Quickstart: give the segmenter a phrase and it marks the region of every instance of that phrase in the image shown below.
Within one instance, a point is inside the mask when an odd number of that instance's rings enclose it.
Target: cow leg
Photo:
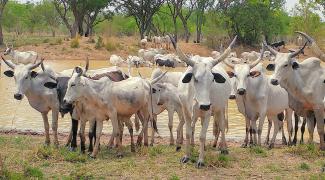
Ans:
[[[307,115],[307,124],[309,135],[308,143],[313,143],[313,137],[315,124],[314,120],[314,116],[309,115],[308,117]]]
[[[303,144],[304,142],[304,134],[307,121],[307,118],[304,117],[303,120],[303,122],[301,126],[301,137],[300,144]]]
[[[80,139],[80,143],[81,153],[85,153],[85,128],[86,124],[85,120],[81,120],[80,128],[79,133]]]
[[[96,137],[95,144],[92,154],[89,156],[92,158],[96,158],[97,154],[98,154],[100,142],[100,138],[102,133],[103,125],[103,121],[101,120],[97,120],[96,118],[97,123],[96,121]]]
[[[280,130],[280,128],[283,124],[283,122],[279,120],[276,116],[270,116],[270,120],[273,121],[274,125],[274,130],[272,138],[270,143],[269,148],[270,149],[274,147],[275,140],[279,130]]]
[[[135,147],[133,133],[133,124],[129,118],[126,118],[124,122],[125,122],[125,124],[127,127],[128,128],[131,139],[131,152],[135,152]]]
[[[190,156],[191,152],[190,143],[192,133],[191,120],[192,122],[191,115],[191,114],[188,108],[186,108],[188,107],[184,108],[185,119],[186,131],[186,142],[185,146],[186,152],[185,156],[182,157],[181,160],[182,163],[186,163],[190,160]]]
[[[177,112],[179,119],[179,124],[177,128],[177,136],[176,147],[177,151],[181,149],[181,144],[183,144],[183,127],[185,123],[185,122],[182,110],[180,107],[177,111]]]
[[[297,141],[297,134],[299,127],[299,118],[297,114],[295,112],[294,115],[295,121],[294,134],[293,143],[291,144],[296,145]]]
[[[315,109],[314,111],[316,119],[317,130],[319,135],[320,143],[320,150],[325,151],[324,134],[324,112],[323,108],[319,109]]]
[[[168,116],[169,120],[168,125],[170,133],[170,145],[174,145],[173,129],[173,121],[174,109],[170,109],[169,111],[168,109]]]
[[[192,133],[191,140],[191,144],[193,147],[195,143],[194,142],[195,127],[195,125],[198,119],[197,112],[196,110],[193,111],[193,115],[192,126],[191,124],[192,128]],[[202,120],[201,118],[201,123],[203,123]]]
[[[120,132],[118,119],[116,111],[112,112],[114,113],[109,113],[111,114],[110,118],[112,123],[113,129],[113,136],[116,142],[117,150],[117,157],[121,158],[123,156],[122,151],[121,143],[120,138]]]
[[[151,137],[151,141],[150,146],[153,146],[154,142],[155,131],[153,127],[152,126]],[[153,117],[157,123],[157,115],[155,114],[154,113]],[[171,131],[171,133],[172,133],[172,132]]]
[[[228,152],[225,136],[226,122],[225,117],[225,113],[224,115],[225,110],[219,112],[215,112],[216,116],[217,115],[215,120],[217,120],[219,122],[220,126],[219,126],[221,133],[221,141],[219,145],[220,150],[222,154],[228,154]]]
[[[220,127],[219,122],[214,119],[213,122],[213,133],[215,137],[213,144],[213,147],[216,147],[217,145],[218,140],[220,133]]]
[[[49,125],[48,118],[47,116],[48,112],[44,112],[46,113],[42,113],[43,123],[44,123],[45,135],[46,139],[45,137],[45,145],[49,145],[50,143],[49,129]]]
[[[257,130],[255,129],[257,129],[256,125],[257,127],[256,122],[257,124],[256,120],[253,120],[252,123],[252,128],[251,132],[253,137],[253,141],[252,139],[253,144],[251,145],[257,145],[257,139],[256,134]]]
[[[211,117],[211,113],[206,113],[204,118],[203,118],[200,120],[204,123],[202,123],[202,128],[200,134],[200,147],[199,158],[196,166],[198,167],[196,168],[200,168],[204,166],[204,159],[205,147],[206,135],[209,123],[210,117]]]
[[[124,121],[125,119],[118,116],[119,123],[118,121],[119,125],[120,137],[121,146],[123,144],[123,140],[122,142],[123,137],[124,125]]]
[[[293,131],[292,118],[293,111],[290,109],[286,109],[286,116],[287,126],[288,134],[289,138],[288,145],[292,145],[292,135]]]
[[[73,134],[72,136],[73,133],[72,130],[73,132],[72,126],[72,125],[71,125],[71,128],[66,141],[65,146],[68,147],[70,146],[72,139]],[[71,120],[71,124],[72,124],[74,123],[73,122],[73,120]]]
[[[246,117],[245,116],[246,128],[246,134],[244,142],[244,143],[240,146],[244,148],[245,146],[246,148],[249,141],[249,133],[251,135],[250,131],[251,133],[251,129],[250,120]]]
[[[145,123],[143,114],[144,113],[140,112],[139,111],[138,116],[141,122],[142,126],[142,128],[138,136],[137,142],[137,146],[141,146],[142,144],[142,142],[144,130]]]
[[[144,121],[144,134],[143,132],[144,136],[144,146],[148,146],[149,145],[148,140],[148,127],[149,119],[150,115],[149,117],[149,112],[145,112]]]
[[[268,130],[266,138],[264,144],[267,145],[269,144],[269,140],[270,132],[272,125],[272,118],[271,120],[269,116],[267,117],[268,121]]]
[[[259,124],[257,132],[258,136],[258,144],[257,142],[258,146],[261,146],[261,136],[264,123],[265,119],[265,113],[261,113],[260,116],[259,120]]]
[[[52,128],[54,139],[54,144],[57,148],[59,146],[58,135],[57,128],[58,130],[58,121],[59,111],[57,110],[52,110]]]
[[[78,120],[72,119],[72,127],[71,129],[72,133],[72,137],[70,151],[75,151],[77,148],[77,140],[78,124]]]
[[[90,121],[89,122],[89,131],[88,135],[89,141],[89,145],[88,152],[92,152],[93,150],[93,142],[95,136],[96,130],[96,121],[94,120]],[[94,141],[95,143],[96,141],[96,140]]]

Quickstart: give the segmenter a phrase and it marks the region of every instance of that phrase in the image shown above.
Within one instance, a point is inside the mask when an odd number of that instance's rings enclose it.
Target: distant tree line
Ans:
[[[115,32],[115,35],[133,35],[137,32],[141,38],[153,35],[164,35],[168,33],[174,34],[176,40],[181,38],[188,42],[192,39],[198,43],[207,38],[222,37],[226,39],[238,35],[239,42],[249,45],[255,45],[259,43],[262,37],[266,37],[267,40],[271,40],[277,37],[285,36],[296,30],[302,30],[314,36],[320,36],[321,29],[324,28],[324,24],[321,20],[320,16],[316,11],[320,12],[325,9],[325,4],[323,0],[300,0],[296,7],[289,13],[284,9],[285,5],[285,0],[263,0],[259,1],[253,0],[145,0],[44,0],[38,3],[27,3],[23,4],[16,1],[0,0],[0,44],[3,44],[2,27],[7,32],[14,33],[18,36],[26,32],[32,33],[39,32],[50,32],[52,36],[56,36],[57,32],[68,34],[72,38],[78,36],[92,36],[96,33],[100,33]]]

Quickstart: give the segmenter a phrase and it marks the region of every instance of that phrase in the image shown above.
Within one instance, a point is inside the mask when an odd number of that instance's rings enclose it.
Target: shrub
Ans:
[[[39,179],[43,179],[43,173],[39,168],[35,167],[32,167],[29,166],[25,167],[24,171],[24,175],[27,177],[33,177]]]
[[[43,43],[49,43],[50,40],[47,38],[43,40]]]
[[[97,41],[95,45],[95,49],[100,49],[104,46],[103,39],[101,36],[99,36]]]
[[[118,48],[116,48],[116,44],[109,42],[107,42],[105,46],[105,49],[108,51],[114,51]]]
[[[79,38],[77,37],[73,39],[70,43],[70,47],[73,48],[79,48],[80,47],[79,42]]]

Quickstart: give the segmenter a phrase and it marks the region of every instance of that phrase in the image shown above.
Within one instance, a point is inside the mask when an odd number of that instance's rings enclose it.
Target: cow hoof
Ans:
[[[300,144],[304,144],[304,141],[302,140],[300,140]]]
[[[181,158],[180,162],[182,163],[186,163],[190,160],[189,157],[185,156]]]
[[[274,143],[271,143],[268,147],[269,150],[274,148]]]
[[[222,149],[221,152],[221,154],[228,155],[226,154],[230,154],[229,153],[228,149]]]
[[[201,168],[205,166],[204,163],[205,162],[199,161],[196,163],[196,168],[200,169]]]
[[[76,151],[76,147],[69,147],[69,151],[71,152],[75,152]]]
[[[135,147],[133,146],[131,146],[131,152],[136,152]]]
[[[297,144],[297,140],[295,138],[292,142],[292,145],[296,145]]]
[[[177,146],[176,149],[176,151],[180,151],[181,150],[181,146]]]
[[[282,145],[288,145],[287,141],[286,140],[282,140]]]
[[[241,146],[241,148],[246,148],[247,146],[246,142],[245,144],[244,142]]]
[[[153,143],[150,143],[151,148],[153,145]]]
[[[217,147],[217,144],[213,144],[212,147],[215,148]]]
[[[92,154],[88,154],[89,158],[94,159],[96,159],[96,156]]]

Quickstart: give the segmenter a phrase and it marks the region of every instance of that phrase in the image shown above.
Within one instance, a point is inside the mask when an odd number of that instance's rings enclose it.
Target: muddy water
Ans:
[[[13,98],[15,87],[14,79],[6,77],[2,73],[0,82],[0,129],[30,130],[44,132],[42,118],[40,113],[30,107],[26,97],[21,101],[18,101]],[[237,110],[235,101],[231,100],[229,104],[228,114],[229,118],[229,130],[227,134],[227,138],[242,139],[245,133],[245,122],[243,117]],[[85,61],[79,61],[46,61],[45,63],[53,68],[57,72],[74,67],[78,65],[83,65]],[[158,116],[158,128],[161,136],[169,137],[168,120],[167,112],[164,112]],[[59,117],[59,132],[67,132],[70,128],[70,120],[69,115],[63,118]],[[90,61],[90,69],[102,68],[108,66],[108,62],[104,61]],[[138,70],[144,77],[150,77],[152,70],[151,68],[142,68]],[[104,128],[104,133],[111,133],[112,130],[110,122],[106,122]],[[174,136],[176,137],[176,130],[179,120],[175,112],[174,119]],[[210,121],[210,125],[208,131],[207,136],[210,140],[212,137],[212,121]],[[198,138],[201,127],[198,121],[196,131],[196,138]],[[263,135],[265,136],[267,129],[267,119],[264,124]],[[169,71],[181,71],[184,69],[169,69]],[[137,70],[133,70],[133,76],[138,74]],[[2,72],[7,68],[3,63],[2,68]],[[51,125],[51,114],[49,114],[49,121]],[[127,72],[127,68],[122,68],[126,72]],[[279,134],[278,139],[282,137]]]

